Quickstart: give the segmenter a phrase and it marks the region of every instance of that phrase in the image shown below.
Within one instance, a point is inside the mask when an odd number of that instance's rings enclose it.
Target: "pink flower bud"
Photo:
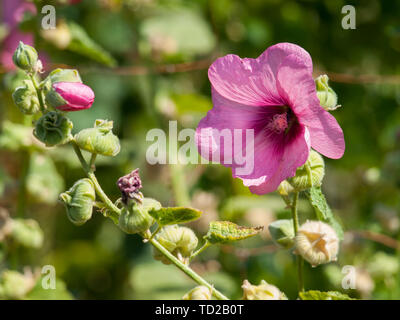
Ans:
[[[52,106],[57,109],[63,111],[77,111],[87,109],[91,107],[93,103],[95,97],[94,93],[90,87],[78,82],[57,82],[52,85],[52,89],[46,97],[47,102]]]

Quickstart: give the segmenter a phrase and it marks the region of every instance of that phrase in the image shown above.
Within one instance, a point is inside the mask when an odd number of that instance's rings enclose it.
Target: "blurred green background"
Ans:
[[[276,219],[290,216],[277,194],[252,196],[240,181],[232,178],[230,170],[219,165],[153,166],[146,163],[146,133],[153,128],[168,128],[168,120],[178,120],[179,128],[193,128],[212,106],[206,70],[215,58],[229,53],[255,58],[269,46],[279,42],[293,42],[305,48],[313,57],[315,76],[327,72],[342,107],[333,113],[345,133],[346,151],[341,160],[326,159],[326,173],[323,189],[333,210],[339,217],[346,231],[338,262],[312,269],[306,264],[305,284],[307,289],[340,290],[356,298],[400,299],[400,216],[400,1],[280,0],[197,0],[86,0],[74,5],[53,1],[38,1],[40,6],[48,3],[56,6],[58,29],[45,32],[40,26],[41,14],[25,17],[18,28],[34,35],[35,47],[43,53],[46,73],[56,66],[78,68],[84,82],[94,89],[97,98],[91,109],[71,115],[75,132],[93,125],[96,118],[111,119],[124,146],[117,158],[98,157],[97,177],[112,200],[119,198],[115,180],[136,167],[140,168],[144,195],[158,199],[164,205],[190,205],[205,212],[202,219],[190,225],[200,237],[206,232],[209,220],[226,219],[245,225],[267,225]],[[21,79],[21,74],[0,67],[0,206],[8,211],[13,218],[31,218],[37,220],[44,233],[43,245],[7,243],[0,238],[0,268],[22,271],[24,266],[35,268],[51,263],[66,287],[52,292],[34,288],[29,297],[40,298],[113,299],[178,299],[195,284],[178,270],[153,260],[150,246],[142,243],[139,237],[126,235],[98,213],[85,225],[77,227],[70,223],[62,206],[57,203],[57,195],[84,175],[71,148],[65,147],[47,150],[30,138],[32,118],[22,116],[12,102],[11,93]],[[293,255],[289,252],[277,250],[266,231],[261,236],[230,246],[224,246],[208,249],[192,267],[228,296],[239,299],[241,282],[245,279],[257,284],[263,279],[277,286],[291,298],[296,298],[296,273]],[[357,268],[357,290],[341,289],[342,269],[346,264]],[[356,8],[356,30],[343,30],[341,8],[350,3]],[[311,207],[301,202],[300,215],[302,221],[313,216]],[[7,36],[6,24],[0,26],[0,40]]]

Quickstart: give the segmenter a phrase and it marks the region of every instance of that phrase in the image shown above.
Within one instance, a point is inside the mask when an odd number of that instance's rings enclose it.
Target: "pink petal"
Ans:
[[[285,145],[284,154],[280,160],[279,165],[274,175],[259,185],[250,186],[250,192],[261,195],[275,191],[278,187],[281,182],[286,179],[294,176],[298,167],[302,165],[307,161],[310,149],[309,134],[307,128],[300,126],[300,131],[293,140],[289,143]],[[244,179],[244,183],[246,186],[246,182]]]
[[[315,150],[330,158],[336,159],[342,157],[345,149],[345,144],[342,130],[334,117],[322,108],[317,97],[315,83],[312,77],[308,64],[296,55],[291,55],[286,57],[284,61],[280,65],[277,76],[277,87],[279,92],[288,105],[292,108],[298,119],[301,124],[307,126],[310,133],[311,145]]]
[[[269,48],[256,59],[246,58],[242,59],[235,55],[228,55],[218,59],[210,66],[208,73],[211,84],[218,93],[227,99],[250,106],[260,106],[283,105],[282,101],[276,87],[276,74],[279,66],[285,57],[291,54],[297,54],[307,65],[312,73],[312,63],[311,58],[305,50],[295,44],[285,43],[280,43]]]
[[[68,111],[78,110],[90,108],[93,103],[95,97],[94,93],[90,87],[78,82],[58,82],[53,84],[54,89],[67,103],[67,105],[56,107],[61,110]]]
[[[263,177],[269,177],[273,175],[279,165],[279,161],[283,154],[283,150],[281,146],[277,145],[277,141],[268,138],[265,134],[265,128],[266,120],[276,112],[276,107],[259,108],[243,105],[227,100],[214,89],[212,89],[212,95],[214,107],[208,112],[206,117],[201,120],[196,131],[196,141],[200,155],[204,158],[210,161],[219,157],[221,164],[228,167],[232,167],[233,176],[245,179],[255,179],[252,184],[258,184],[262,182]],[[239,164],[235,162],[238,153],[249,156],[247,160],[255,165],[250,172],[242,173],[238,173],[237,169],[243,167],[243,163]],[[234,144],[234,129],[242,129],[242,143],[241,148]],[[254,131],[254,150],[246,142],[246,128]],[[222,131],[224,130],[229,133],[232,138],[230,145],[225,148],[224,139],[219,139]]]

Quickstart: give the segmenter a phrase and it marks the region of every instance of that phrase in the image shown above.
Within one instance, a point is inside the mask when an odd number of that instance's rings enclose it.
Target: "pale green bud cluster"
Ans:
[[[79,180],[67,191],[63,193],[59,196],[60,201],[63,202],[66,208],[68,217],[71,222],[78,226],[83,224],[91,218],[95,199],[95,191],[93,183],[89,178],[85,178],[80,180]]]
[[[78,146],[82,149],[90,152],[96,154],[107,156],[114,156],[118,154],[120,150],[120,143],[118,137],[112,133],[113,126],[113,122],[105,120],[96,120],[93,128],[84,129],[75,135],[75,140]]]
[[[35,137],[49,147],[57,145],[62,144],[68,143],[72,138],[71,132],[73,127],[73,123],[66,117],[60,113],[55,111],[53,111],[45,114],[36,122],[34,131],[33,133]]]
[[[187,264],[192,253],[198,245],[198,239],[194,232],[189,228],[176,225],[170,225],[162,228],[162,229],[156,236],[156,240],[166,248],[170,252],[181,261]],[[154,259],[159,260],[165,264],[170,264],[171,262],[155,248],[154,253]]]

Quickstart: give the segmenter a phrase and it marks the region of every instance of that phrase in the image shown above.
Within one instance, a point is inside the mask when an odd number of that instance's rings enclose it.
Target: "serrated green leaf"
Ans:
[[[67,49],[87,57],[101,63],[111,67],[117,64],[116,60],[106,51],[90,38],[86,32],[82,27],[77,24],[72,22],[68,22],[68,28],[70,32],[71,36],[71,41],[67,48]]]
[[[198,219],[201,215],[203,213],[195,209],[183,207],[167,207],[169,208],[152,209],[148,212],[157,222],[161,226],[176,224],[184,223]]]
[[[325,196],[324,196],[320,187],[313,187],[306,192],[308,198],[312,206],[314,207],[317,219],[324,222],[328,223],[336,232],[338,236],[342,241],[344,233],[342,227],[336,219],[327,202]]]
[[[220,243],[227,243],[242,240],[256,235],[263,230],[263,227],[244,227],[240,226],[228,221],[214,221],[210,223],[209,230],[207,234],[204,239],[213,244]]]
[[[299,293],[301,300],[356,300],[343,293],[337,291],[333,291],[323,292],[315,290],[309,290],[311,291],[301,292]]]

